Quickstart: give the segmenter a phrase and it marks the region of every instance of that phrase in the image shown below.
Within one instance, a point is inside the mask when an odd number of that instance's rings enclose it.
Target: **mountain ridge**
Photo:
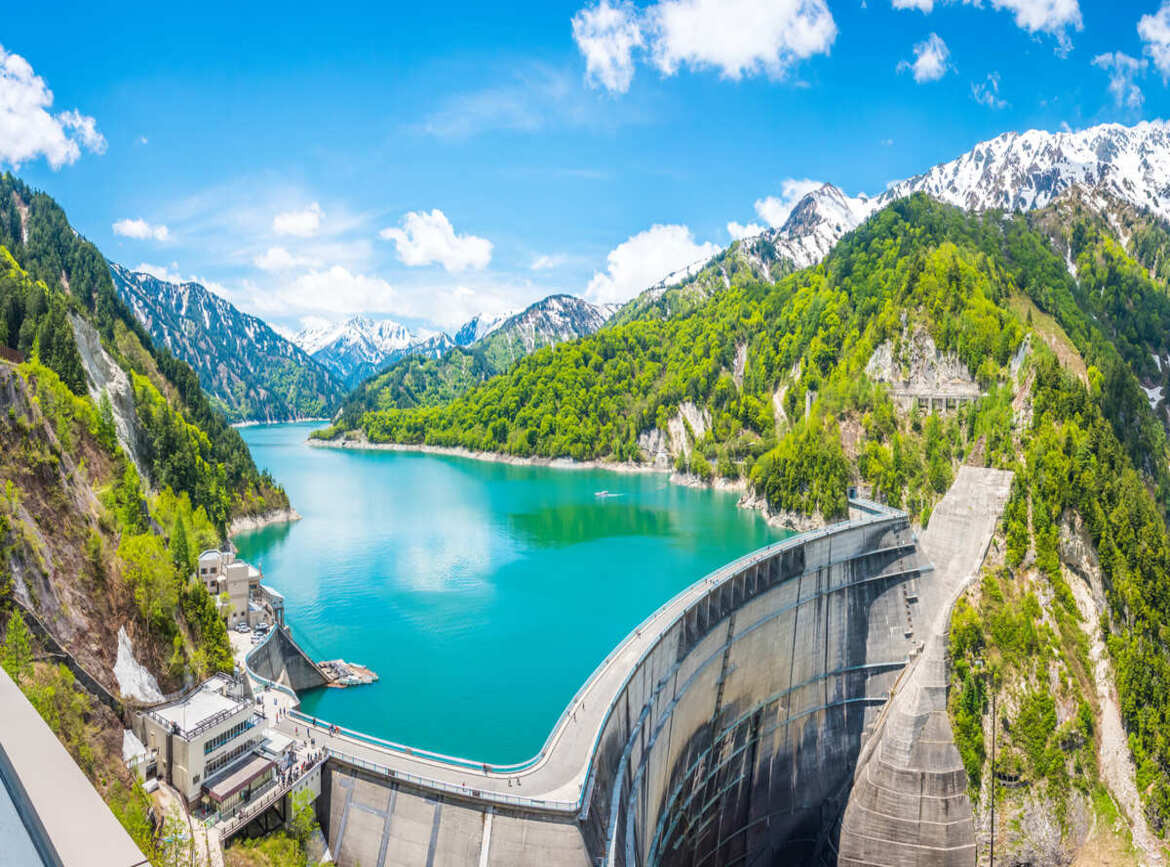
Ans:
[[[195,281],[175,283],[110,262],[109,267],[116,291],[156,342],[193,367],[214,405],[232,422],[256,421],[277,422],[330,416],[340,400],[343,385],[334,375],[263,320],[241,310]]]

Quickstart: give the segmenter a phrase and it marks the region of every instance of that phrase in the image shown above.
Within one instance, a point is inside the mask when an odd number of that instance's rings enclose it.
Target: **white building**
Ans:
[[[269,737],[264,718],[257,713],[253,700],[247,695],[243,684],[225,675],[217,674],[180,700],[151,710],[141,716],[143,744],[157,757],[158,776],[177,790],[190,805],[199,802],[217,811],[231,808],[268,783],[273,777],[275,762],[256,750]]]
[[[253,626],[265,619],[262,608],[249,606],[252,596],[259,594],[262,577],[260,570],[243,561],[236,558],[234,552],[209,549],[198,555],[197,576],[212,597],[217,600],[217,605],[229,628],[241,623]]]

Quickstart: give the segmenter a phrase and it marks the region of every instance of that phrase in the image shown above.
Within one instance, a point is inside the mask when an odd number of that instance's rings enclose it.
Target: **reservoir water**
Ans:
[[[314,424],[249,426],[241,431],[258,465],[268,469],[285,488],[303,520],[242,535],[235,540],[243,558],[263,568],[265,582],[286,595],[286,617],[298,642],[316,659],[342,658],[367,665],[381,676],[375,685],[345,689],[320,689],[302,694],[302,710],[320,718],[413,746],[496,763],[522,761],[537,753],[562,710],[587,676],[625,634],[676,592],[724,563],[786,535],[737,505],[735,494],[670,485],[665,475],[519,466],[418,453],[313,448],[304,443]]]

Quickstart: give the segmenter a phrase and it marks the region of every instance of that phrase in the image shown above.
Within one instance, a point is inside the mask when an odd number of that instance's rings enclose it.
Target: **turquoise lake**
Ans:
[[[249,426],[241,431],[258,465],[271,470],[304,520],[239,536],[235,541],[243,558],[262,568],[267,583],[286,595],[286,617],[298,641],[316,659],[342,658],[370,666],[381,678],[372,686],[316,690],[302,695],[304,712],[398,742],[483,761],[519,762],[537,753],[565,705],[594,668],[626,633],[676,592],[730,560],[785,536],[754,512],[737,508],[735,494],[670,485],[665,475],[518,466],[418,453],[313,448],[304,443],[314,424]]]

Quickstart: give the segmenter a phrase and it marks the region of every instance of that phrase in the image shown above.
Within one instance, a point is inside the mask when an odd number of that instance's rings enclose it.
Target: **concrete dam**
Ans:
[[[536,757],[518,765],[500,766],[430,753],[292,713],[280,726],[313,726],[315,740],[329,751],[317,812],[337,864],[605,865],[856,864],[975,864],[974,822],[963,773],[946,714],[945,636],[952,603],[977,573],[1010,489],[1011,473],[964,466],[921,537],[916,537],[906,515],[864,500],[850,500],[850,520],[782,541],[734,562],[680,592],[624,639],[581,687]],[[295,669],[273,656],[262,662],[271,672]]]

